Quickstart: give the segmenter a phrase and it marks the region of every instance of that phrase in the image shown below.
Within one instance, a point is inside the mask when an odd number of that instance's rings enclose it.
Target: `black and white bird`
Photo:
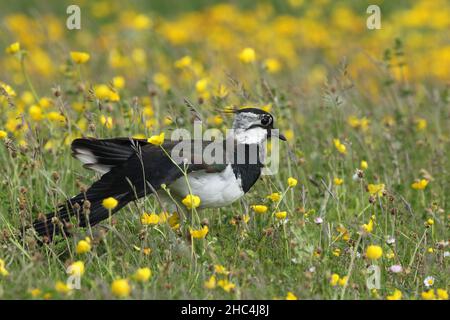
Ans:
[[[63,232],[69,234],[69,220],[74,217],[80,227],[92,226],[106,219],[132,201],[136,200],[156,192],[160,200],[173,205],[173,200],[167,196],[167,191],[162,189],[160,185],[166,185],[172,198],[178,202],[191,192],[202,200],[199,209],[226,206],[241,198],[253,186],[260,176],[263,168],[264,144],[269,137],[285,138],[274,129],[274,119],[271,114],[257,108],[247,108],[233,111],[235,116],[231,132],[224,141],[201,141],[201,151],[208,147],[216,148],[215,161],[208,161],[194,148],[181,148],[181,155],[177,161],[169,156],[174,149],[180,146],[180,141],[166,141],[161,146],[153,145],[146,140],[126,138],[103,139],[83,138],[74,140],[71,145],[73,156],[82,162],[85,168],[91,169],[102,174],[101,178],[92,184],[90,188],[70,199],[50,213],[33,222],[33,228],[39,236],[51,240],[54,235]],[[116,207],[110,211],[103,207],[102,201],[111,196],[119,202]],[[188,140],[189,146],[195,146],[195,140]],[[89,214],[84,213],[88,206]]]

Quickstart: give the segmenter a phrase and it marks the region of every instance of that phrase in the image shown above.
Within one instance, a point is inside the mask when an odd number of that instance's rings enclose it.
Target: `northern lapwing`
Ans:
[[[143,139],[121,138],[107,139],[81,138],[73,141],[71,147],[73,156],[83,163],[84,167],[102,174],[101,178],[95,182],[85,191],[68,200],[53,212],[39,218],[33,222],[34,231],[45,240],[51,240],[55,234],[61,233],[70,234],[69,220],[74,217],[80,227],[92,226],[106,219],[132,201],[156,193],[160,201],[179,201],[191,192],[202,200],[199,209],[226,206],[241,198],[253,186],[260,176],[263,166],[264,144],[268,138],[275,137],[286,140],[274,127],[274,118],[270,113],[254,108],[246,108],[233,111],[235,116],[231,133],[222,141],[200,141],[200,153],[206,148],[214,149],[214,161],[207,161],[195,148],[196,140],[181,141],[166,141],[160,146],[152,144]],[[103,199],[112,197],[118,201],[117,206],[111,210],[106,209],[102,204]],[[182,152],[176,161],[170,154],[178,147]],[[169,189],[171,197],[167,197],[167,189]],[[184,146],[180,147],[180,143],[189,144]],[[167,186],[164,191],[162,185]]]

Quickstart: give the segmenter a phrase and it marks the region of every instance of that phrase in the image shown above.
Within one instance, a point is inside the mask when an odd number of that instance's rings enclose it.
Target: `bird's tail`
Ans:
[[[111,210],[106,209],[103,205],[102,202],[104,198],[94,197],[90,197],[85,193],[81,193],[69,200],[64,204],[55,209],[55,212],[50,213],[37,219],[33,223],[33,227],[39,237],[47,241],[51,241],[55,235],[60,234],[70,235],[70,230],[74,223],[80,227],[93,226],[106,219],[119,210],[129,202],[126,198],[126,194],[112,196],[118,201],[117,206]]]

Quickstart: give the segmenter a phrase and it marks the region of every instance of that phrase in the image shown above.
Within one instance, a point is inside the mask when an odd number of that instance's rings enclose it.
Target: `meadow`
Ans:
[[[80,0],[47,2],[21,1],[0,4],[0,299],[413,299],[448,299],[449,278],[450,134],[450,59],[448,1],[299,1],[151,1],[146,4]],[[195,108],[205,127],[227,130],[233,118],[222,112],[228,108],[257,107],[273,113],[276,125],[287,138],[280,151],[281,163],[278,174],[262,177],[243,199],[226,208],[200,210],[196,219],[163,210],[152,196],[129,205],[100,225],[92,228],[72,228],[73,237],[60,237],[43,246],[30,229],[21,238],[21,233],[32,221],[90,185],[99,175],[87,170],[71,156],[70,143],[81,136],[150,138],[164,132],[167,138],[175,128],[192,128],[193,115],[185,100]],[[369,30],[366,26],[368,4],[378,4],[382,10],[381,30]],[[81,30],[68,30],[66,8],[75,2],[81,9]],[[367,288],[367,282],[376,283],[372,276],[379,271],[379,286]],[[79,289],[68,286],[67,280],[79,282]]]

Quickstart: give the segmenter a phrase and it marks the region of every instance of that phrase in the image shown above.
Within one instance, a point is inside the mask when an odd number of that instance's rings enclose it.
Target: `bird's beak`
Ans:
[[[278,131],[280,130],[275,130],[277,131],[272,131],[271,133],[271,137],[277,137],[281,140],[283,141],[287,141],[286,137],[282,134]]]

